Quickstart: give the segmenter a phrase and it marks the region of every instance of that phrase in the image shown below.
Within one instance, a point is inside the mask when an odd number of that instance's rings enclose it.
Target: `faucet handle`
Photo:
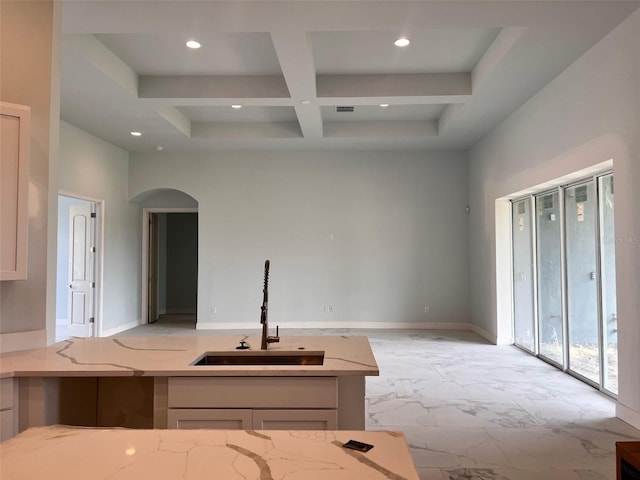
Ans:
[[[276,335],[274,336],[267,336],[266,339],[266,343],[276,343],[280,342],[279,333],[279,326],[276,326]]]

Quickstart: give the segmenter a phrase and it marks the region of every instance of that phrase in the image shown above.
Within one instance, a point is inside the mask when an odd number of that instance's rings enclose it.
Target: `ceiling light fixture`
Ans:
[[[238,104],[235,104],[231,105],[231,108],[236,109],[241,109],[242,107],[243,106]]]
[[[409,45],[410,43],[409,39],[408,39],[405,37],[401,37],[396,40],[395,39],[394,45],[398,47],[405,47]]]
[[[381,107],[385,108],[390,106],[389,105],[388,103],[381,103],[380,106]]]
[[[300,103],[304,105],[308,105],[312,102],[309,100],[302,100]]]
[[[132,131],[129,133],[133,136],[134,136],[138,137],[142,135],[142,133],[138,131]]]
[[[201,47],[201,45],[198,41],[194,40],[190,40],[186,42],[186,46],[191,49],[197,49]]]

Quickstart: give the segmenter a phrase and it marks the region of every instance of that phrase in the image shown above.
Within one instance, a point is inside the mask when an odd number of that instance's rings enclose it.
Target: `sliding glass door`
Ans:
[[[562,217],[558,191],[535,196],[536,208],[536,241],[537,263],[537,290],[539,333],[539,354],[560,366],[564,365],[564,333],[562,287],[562,260],[561,235]]]
[[[603,176],[598,178],[600,231],[599,238],[600,253],[601,301],[602,320],[603,384],[604,388],[616,394],[618,393],[618,352],[615,268],[614,202],[613,174]]]
[[[568,369],[598,384],[600,380],[600,362],[598,312],[598,279],[596,247],[596,212],[597,204],[595,182],[591,180],[585,183],[565,188],[565,232],[566,240],[565,249],[566,255],[569,362]]]
[[[617,365],[618,355],[615,274],[614,195],[613,174],[601,174],[564,186],[512,201],[513,304],[514,328],[516,345],[608,392],[617,394]]]
[[[533,268],[533,252],[531,203],[529,198],[514,202],[513,208],[512,223],[514,298],[515,344],[533,353],[535,345],[535,326]]]

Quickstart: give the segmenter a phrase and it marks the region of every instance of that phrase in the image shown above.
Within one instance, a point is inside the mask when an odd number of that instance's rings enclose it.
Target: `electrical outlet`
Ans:
[[[425,306],[424,309],[424,313],[426,314],[430,313],[430,308],[429,306]]]
[[[331,304],[326,304],[328,305],[324,305],[324,312],[327,313],[331,313],[333,310],[333,308]]]
[[[211,314],[216,314],[217,312],[217,308],[216,306],[212,306],[211,309]]]

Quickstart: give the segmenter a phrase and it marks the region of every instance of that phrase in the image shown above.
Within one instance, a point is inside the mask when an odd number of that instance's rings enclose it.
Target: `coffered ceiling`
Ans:
[[[103,1],[63,0],[61,108],[62,119],[127,150],[193,152],[218,150],[399,149],[449,149],[470,147],[584,53],[640,5],[639,1],[480,1],[402,1],[398,0],[360,1],[157,1]],[[393,45],[399,36],[411,40],[406,48]],[[200,49],[187,49],[185,42],[194,39],[201,43]],[[339,111],[338,107],[353,107],[353,111]]]

